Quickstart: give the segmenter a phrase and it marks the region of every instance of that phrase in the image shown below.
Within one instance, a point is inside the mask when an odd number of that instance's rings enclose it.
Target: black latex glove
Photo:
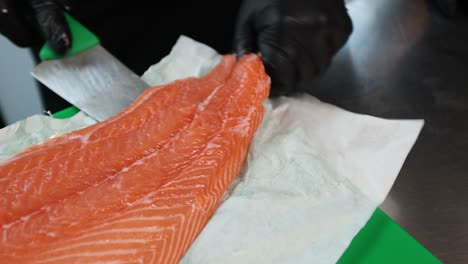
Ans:
[[[16,45],[22,47],[38,46],[47,41],[56,52],[63,54],[71,47],[71,35],[64,16],[64,1],[44,0],[0,0],[0,32]]]
[[[333,57],[346,42],[352,31],[352,22],[348,14],[343,0],[244,0],[241,7],[236,27],[234,42],[234,49],[238,56],[251,52],[260,53],[268,74],[272,80],[271,96],[286,95],[297,90],[300,83],[307,85],[327,69]]]

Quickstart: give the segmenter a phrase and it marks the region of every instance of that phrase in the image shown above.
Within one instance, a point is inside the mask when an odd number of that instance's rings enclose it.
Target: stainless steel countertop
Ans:
[[[347,3],[354,25],[354,32],[345,47],[340,51],[326,75],[318,81],[313,93],[320,99],[351,111],[386,118],[413,118],[426,120],[421,134],[405,163],[391,192],[381,208],[424,246],[445,263],[468,263],[468,17],[446,19],[423,0],[354,0]]]

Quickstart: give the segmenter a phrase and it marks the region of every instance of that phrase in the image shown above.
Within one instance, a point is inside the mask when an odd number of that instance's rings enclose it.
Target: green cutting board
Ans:
[[[438,264],[443,263],[435,257],[426,249],[381,210],[377,209],[364,227],[356,236],[338,262],[338,264],[418,264]],[[54,114],[54,118],[69,118],[80,111],[74,107],[70,107]]]
[[[353,263],[366,264],[420,264],[436,264],[443,263],[434,256],[381,210],[377,209],[364,227],[353,240],[351,244],[339,260],[338,264],[349,264]]]

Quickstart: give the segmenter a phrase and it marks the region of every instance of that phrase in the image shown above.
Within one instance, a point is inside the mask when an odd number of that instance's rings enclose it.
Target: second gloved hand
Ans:
[[[236,27],[234,42],[235,51],[239,57],[247,53],[260,52],[268,74],[272,79],[271,96],[286,95],[297,90],[297,85],[313,80],[327,69],[333,57],[346,42],[352,31],[352,23],[344,4],[344,0],[244,0],[241,7]]]
[[[57,52],[62,54],[68,51],[71,46],[71,34],[64,16],[64,1],[52,0],[0,0],[0,32],[16,45],[22,47],[30,47],[34,45],[39,45],[45,41],[48,41],[52,48]]]

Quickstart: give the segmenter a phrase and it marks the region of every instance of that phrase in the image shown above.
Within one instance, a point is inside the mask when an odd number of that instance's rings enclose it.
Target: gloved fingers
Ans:
[[[312,25],[308,27],[296,27],[294,33],[302,46],[299,50],[303,53],[298,59],[302,65],[299,69],[301,69],[299,73],[301,79],[311,79],[324,73],[331,63],[331,61],[335,54],[340,50],[347,40],[352,31],[351,19],[347,20],[347,16],[342,19],[325,19],[322,24]],[[309,35],[309,38],[301,38],[300,35]]]
[[[311,37],[309,38],[298,38],[298,42],[301,44],[298,50],[301,53],[298,57],[298,63],[302,64],[299,68],[300,70],[299,75],[301,79],[310,79],[315,78],[320,75],[324,73],[324,72],[330,64],[331,59],[334,54],[334,48],[332,42],[332,38],[329,32],[323,29],[312,29],[307,32]],[[300,32],[297,33],[301,34]]]
[[[71,33],[65,18],[63,9],[57,2],[50,0],[29,0],[31,6],[34,12],[40,29],[51,46],[57,53],[62,54],[66,53],[71,47],[72,41],[71,37]]]
[[[282,96],[290,94],[295,88],[297,80],[297,68],[296,57],[298,50],[298,44],[292,39],[288,38],[287,30],[281,20],[281,16],[277,5],[273,4],[260,9],[256,12],[253,18],[253,31],[255,38],[256,49],[260,54],[267,73],[271,79],[271,88],[270,97]]]
[[[233,48],[238,58],[242,57],[244,55],[249,53],[253,53],[257,50],[256,41],[256,32],[254,26],[254,14],[247,11],[252,9],[249,1],[247,5],[243,4],[240,9],[236,24],[234,35],[233,44]]]
[[[271,79],[271,89],[270,96],[273,97],[281,96],[289,94],[295,88],[297,79],[297,66],[295,62],[295,51],[288,44],[282,43],[283,41],[277,39],[273,35],[265,33],[260,33],[258,41],[259,51],[267,73]]]
[[[340,17],[336,19],[338,21],[336,25],[332,25],[333,28],[329,29],[330,33],[331,44],[333,48],[333,53],[335,53],[345,45],[345,44],[349,38],[353,30],[353,26],[352,21],[347,12],[345,16],[340,16]]]
[[[237,26],[235,31],[234,38],[234,51],[239,58],[246,54],[255,52],[256,47],[255,40],[255,36],[251,17],[246,19],[247,20],[243,20],[243,23]]]
[[[234,49],[238,57],[248,53],[253,53],[259,50],[258,36],[261,32],[266,33],[272,30],[274,26],[279,23],[280,17],[276,6],[265,5],[265,7],[253,13],[246,12],[245,10],[241,10],[240,14],[241,16],[237,19],[237,23],[234,39]],[[248,5],[246,5],[241,8],[246,9],[252,8]]]
[[[30,46],[35,43],[38,39],[39,35],[35,33],[33,27],[29,24],[27,22],[25,18],[25,14],[20,13],[17,11],[22,9],[19,6],[21,3],[15,0],[7,0],[5,1],[0,1],[0,32],[12,42],[16,45],[20,47],[26,47]]]

